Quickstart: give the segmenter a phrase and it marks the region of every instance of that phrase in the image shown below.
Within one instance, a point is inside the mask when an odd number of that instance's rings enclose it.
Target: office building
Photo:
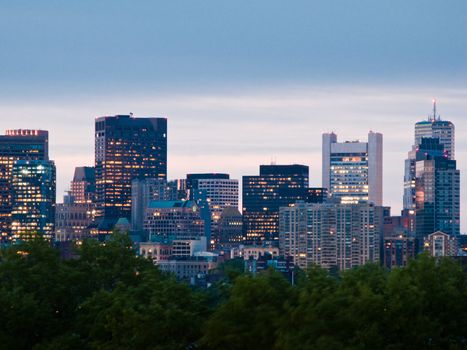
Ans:
[[[226,207],[222,212],[219,219],[217,227],[218,231],[216,235],[218,238],[217,245],[221,248],[236,246],[243,243],[243,220],[242,216],[237,207]]]
[[[97,217],[104,221],[108,219],[124,218],[131,219],[131,184],[134,179],[157,178],[165,180],[167,176],[167,118],[136,118],[131,115],[106,116],[95,119],[95,165],[96,187],[96,201]]]
[[[205,236],[204,225],[204,221],[201,216],[200,209],[194,201],[152,201],[146,209],[144,223],[144,230],[149,233],[150,240],[157,239],[157,240],[166,239],[196,239]]]
[[[400,234],[399,236],[387,237],[384,238],[383,255],[383,265],[389,269],[396,267],[405,267],[411,259],[415,258],[416,250],[416,245],[415,238],[406,236]]]
[[[345,204],[337,203],[311,204],[303,202],[298,202],[291,206],[280,208],[280,247],[282,255],[292,257],[295,265],[305,269],[314,263],[330,270],[335,268],[342,270],[360,266],[368,262],[380,262],[380,238],[382,234],[382,225],[379,221],[378,207],[368,203],[363,202],[359,204]]]
[[[132,231],[138,232],[143,230],[144,218],[145,212],[148,206],[151,201],[174,201],[178,200],[178,190],[176,181],[172,181],[168,182],[164,179],[156,178],[145,178],[141,179],[134,179],[132,182],[131,196],[132,194],[131,205],[131,219]]]
[[[12,171],[14,163],[18,160],[48,160],[48,131],[40,130],[29,130],[20,129],[16,130],[7,130],[5,135],[0,135],[0,238],[1,242],[10,242],[12,238],[11,216],[12,214],[12,190],[11,186],[12,178]]]
[[[455,160],[455,127],[453,123],[449,121],[441,120],[441,119],[436,110],[436,101],[433,102],[433,114],[429,116],[426,120],[415,123],[414,144],[405,161],[404,184],[404,196],[403,201],[404,209],[411,210],[415,209],[415,190],[415,171],[416,155],[419,147],[422,143],[422,138],[429,138],[438,139],[440,144],[443,155],[452,160]]]
[[[96,181],[95,180],[95,167],[81,166],[83,167],[76,167],[75,170],[73,179],[70,185],[70,194],[73,198],[73,202],[79,204],[85,203],[87,204],[91,204],[95,202]]]
[[[328,189],[328,194],[330,197],[337,198],[343,203],[351,203],[355,204],[362,201],[367,201],[381,207],[383,200],[383,137],[381,133],[370,132],[368,135],[368,142],[350,141],[339,143],[336,134],[330,133],[323,134],[322,165],[322,175],[323,187]]]
[[[309,170],[308,166],[302,165],[260,165],[260,174],[255,176],[243,176],[243,227],[244,237],[247,244],[259,244],[266,241],[278,243],[279,223],[279,208],[293,204],[298,200],[304,200],[307,196]]]
[[[70,194],[65,195],[62,203],[56,204],[55,225],[55,241],[62,242],[69,241],[82,240],[90,235],[90,227],[93,221],[95,213],[94,207],[92,203],[82,202],[76,202],[75,197]]]
[[[26,240],[36,235],[39,235],[48,239],[52,239],[54,234],[55,216],[56,178],[55,164],[51,161],[43,160],[16,160],[12,169],[11,187],[12,203],[12,225],[11,223],[13,241]]]
[[[423,138],[416,155],[416,169],[415,180],[416,186],[415,213],[416,219],[415,224],[416,236],[418,240],[418,246],[421,250],[425,238],[430,234],[437,231],[441,231],[452,236],[456,236],[460,234],[460,173],[456,165],[456,161],[450,159],[445,155],[443,155],[443,147],[439,142],[439,138]]]

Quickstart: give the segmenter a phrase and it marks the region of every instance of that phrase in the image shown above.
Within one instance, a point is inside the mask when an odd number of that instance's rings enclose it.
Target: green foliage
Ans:
[[[255,348],[280,349],[363,349],[467,349],[467,277],[460,265],[448,258],[438,260],[422,255],[405,268],[388,271],[376,265],[368,265],[339,274],[331,274],[318,267],[312,267],[305,273],[298,270],[295,286],[291,286],[279,273],[270,270],[255,277],[241,272],[243,261],[234,260],[220,266],[218,271],[226,277],[206,291],[194,289],[162,273],[150,262],[136,256],[126,235],[117,233],[104,245],[92,240],[87,241],[77,248],[78,259],[62,261],[57,252],[45,241],[39,239],[0,251],[0,349],[70,350],[75,349],[150,349],[165,350],[188,349],[225,349],[230,350]]]

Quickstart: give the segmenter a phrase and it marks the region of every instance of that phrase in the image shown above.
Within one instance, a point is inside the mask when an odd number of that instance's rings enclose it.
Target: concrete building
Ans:
[[[293,206],[280,208],[280,243],[281,255],[292,257],[295,265],[305,269],[313,263],[329,269],[336,268],[343,270],[362,265],[368,262],[380,262],[380,239],[383,227],[380,214],[381,208],[368,203],[352,204],[331,203],[319,204],[310,204],[302,202],[297,202]]]
[[[55,226],[55,240],[59,242],[81,240],[89,236],[90,234],[90,227],[93,221],[95,212],[93,204],[84,202],[76,202],[73,196],[69,195],[64,197],[64,202],[56,205]]]
[[[323,134],[322,161],[322,171],[323,187],[328,189],[328,193],[329,197],[338,198],[343,204],[356,203],[363,201],[367,201],[381,207],[383,203],[383,136],[379,133],[370,132],[368,135],[368,142],[350,141],[339,143],[337,140],[337,135],[333,133],[327,133]]]
[[[201,217],[200,210],[194,201],[151,201],[145,212],[144,226],[144,230],[149,233],[150,240],[155,239],[197,239],[205,235],[204,226],[204,221]]]
[[[73,198],[74,203],[81,204],[94,204],[95,202],[96,183],[95,176],[95,171],[94,167],[82,166],[84,167],[76,167],[75,170],[73,179],[70,185],[70,194]]]
[[[429,235],[425,238],[424,245],[424,250],[428,252],[431,256],[435,257],[454,256],[458,256],[458,245],[457,238],[453,236],[440,231],[438,231]]]
[[[243,220],[242,216],[237,207],[225,207],[220,216],[217,227],[217,232],[216,236],[218,240],[216,245],[222,248],[226,248],[238,245],[243,243]]]

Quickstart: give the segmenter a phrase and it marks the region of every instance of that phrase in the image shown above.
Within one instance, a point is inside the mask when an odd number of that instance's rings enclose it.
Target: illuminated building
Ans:
[[[444,155],[451,160],[455,160],[455,127],[452,122],[442,120],[436,111],[436,101],[433,101],[433,114],[426,120],[415,123],[414,144],[412,150],[408,153],[408,157],[405,162],[404,185],[404,209],[412,210],[415,209],[415,171],[416,173],[415,166],[417,149],[422,142],[422,138],[436,138],[443,147],[442,147]]]
[[[177,181],[172,181],[168,182],[164,179],[156,178],[146,178],[144,179],[134,179],[132,182],[132,188],[131,192],[132,196],[131,213],[131,219],[132,231],[138,232],[143,230],[144,216],[145,211],[151,201],[173,201],[178,200],[179,191],[177,185]]]
[[[95,171],[94,167],[76,167],[75,170],[73,179],[70,185],[70,194],[73,198],[74,203],[86,203],[90,204],[95,202]]]
[[[421,250],[425,238],[430,234],[436,231],[441,231],[454,237],[460,234],[460,172],[456,169],[457,165],[455,160],[451,160],[444,154],[442,145],[440,145],[438,138],[423,138],[416,154],[416,171],[415,182],[416,186],[415,209],[415,213],[416,219],[415,224],[416,236],[418,240],[418,245]]]
[[[194,201],[151,201],[145,212],[144,226],[144,230],[149,233],[150,240],[157,239],[157,240],[166,239],[197,239],[205,235],[204,226],[204,221],[201,216],[200,210]]]
[[[217,236],[219,220],[224,209],[228,207],[238,207],[239,193],[239,187],[238,180],[229,178],[231,177],[227,174],[209,173],[203,173],[199,174],[188,174],[186,184],[192,200],[193,198],[193,193],[197,191],[205,191],[211,215],[211,219],[212,245],[214,246],[218,243],[219,239]]]
[[[133,179],[155,178],[166,179],[167,173],[167,118],[136,118],[131,115],[118,115],[97,118],[95,122],[95,161],[97,217],[109,222],[116,218],[131,218],[131,184]]]
[[[74,201],[72,197],[68,198],[70,199],[56,205],[55,226],[55,241],[65,241],[80,240],[86,237],[91,233],[89,228],[94,218],[94,210],[92,204],[88,203],[78,203]]]
[[[314,263],[328,269],[336,268],[342,270],[360,266],[368,262],[380,262],[380,238],[382,234],[382,225],[379,214],[380,208],[368,203],[352,204],[331,203],[313,204],[302,202],[298,202],[291,206],[280,208],[280,244],[281,254],[287,257],[292,257],[295,265],[305,269]]]
[[[48,131],[38,130],[27,130],[20,129],[16,130],[7,130],[5,135],[0,135],[0,234],[2,242],[7,242],[11,240],[11,222],[12,200],[11,186],[12,174],[12,169],[15,161],[22,159],[25,160],[48,160]]]
[[[322,165],[322,171],[323,187],[328,189],[328,193],[330,197],[338,198],[343,203],[357,203],[364,200],[381,207],[383,200],[383,194],[382,190],[383,178],[383,136],[379,133],[370,132],[368,135],[368,142],[361,142],[357,141],[338,143],[336,134],[332,133],[328,134],[323,134]]]
[[[445,233],[441,231],[437,231],[427,236],[424,241],[424,250],[428,252],[431,256],[435,257],[454,256],[458,256],[458,245],[457,238],[451,235]]]
[[[12,170],[11,191],[12,189],[12,235],[14,241],[25,240],[37,234],[49,239],[53,239],[55,220],[56,175],[55,164],[51,161],[41,160],[17,160],[14,164]]]
[[[226,207],[222,212],[219,219],[217,227],[218,233],[217,231],[218,242],[219,246],[223,248],[228,247],[237,246],[243,242],[243,221],[242,214],[239,212],[238,207]]]
[[[260,176],[243,176],[243,233],[247,244],[257,244],[267,241],[278,243],[279,223],[279,208],[285,206],[295,203],[298,200],[304,200],[307,195],[309,167],[304,165],[260,165]]]

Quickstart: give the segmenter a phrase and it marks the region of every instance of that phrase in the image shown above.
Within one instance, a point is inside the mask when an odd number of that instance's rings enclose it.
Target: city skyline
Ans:
[[[241,146],[233,144],[232,135],[218,126],[213,127],[222,134],[197,139],[193,132],[196,122],[185,119],[189,115],[177,113],[172,117],[168,115],[168,179],[183,178],[190,172],[227,172],[234,178],[241,180],[241,176],[255,172],[259,164],[270,164],[273,159],[279,164],[306,164],[310,166],[310,186],[321,187],[321,131],[333,131],[339,134],[341,140],[365,139],[370,126],[375,125],[374,131],[381,132],[384,136],[384,164],[383,168],[384,184],[384,204],[392,207],[395,216],[402,207],[404,164],[407,152],[413,143],[414,123],[427,118],[431,112],[431,99],[420,96],[416,99],[425,107],[426,113],[418,118],[412,117],[407,121],[401,120],[399,108],[388,101],[394,115],[399,117],[385,117],[383,121],[371,119],[368,112],[361,113],[364,121],[369,127],[363,130],[360,124],[350,123],[340,127],[342,120],[337,120],[333,124],[331,115],[324,122],[307,118],[306,106],[300,105],[301,112],[294,119],[298,119],[299,125],[288,125],[286,130],[281,123],[269,124],[268,135],[259,135],[247,138],[243,133],[233,135],[243,141]],[[88,126],[85,117],[75,133],[65,141],[60,131],[64,125],[48,128],[50,135],[50,153],[57,165],[57,198],[59,203],[73,176],[74,166],[94,165],[93,135],[94,119],[90,116]],[[438,111],[442,119],[452,121],[456,126],[457,151],[458,166],[462,173],[465,168],[463,160],[467,158],[467,144],[466,139],[467,123],[460,118],[463,108],[457,107],[462,99],[438,98]],[[43,121],[29,120],[19,122],[12,120],[4,123],[7,129],[22,127],[27,128],[46,126]],[[461,175],[461,211],[465,216],[467,205],[465,199],[465,179]],[[321,107],[322,114],[327,115],[331,114],[331,104],[329,100],[321,99],[321,105],[329,104],[329,112]],[[295,131],[281,139],[278,134],[289,129]],[[286,103],[271,99],[266,101],[277,106]],[[313,108],[313,100],[304,98],[301,102],[308,102],[308,107]],[[224,134],[226,138],[225,145],[218,141]],[[279,112],[275,112],[272,120],[277,121]],[[397,125],[398,135],[390,132]],[[247,127],[249,122],[241,121],[242,126]],[[336,125],[336,128],[325,128],[325,125]],[[78,132],[84,126],[89,132]],[[458,109],[458,118],[451,116]],[[351,114],[358,113],[355,109],[349,109]],[[466,226],[462,222],[462,232],[466,231]],[[299,103],[294,99],[292,106]],[[357,95],[353,100],[363,98]],[[312,126],[318,123],[321,128]],[[305,123],[308,128],[300,127]],[[73,153],[78,148],[79,154]],[[226,126],[224,121],[221,126]],[[74,156],[70,157],[71,151]]]

